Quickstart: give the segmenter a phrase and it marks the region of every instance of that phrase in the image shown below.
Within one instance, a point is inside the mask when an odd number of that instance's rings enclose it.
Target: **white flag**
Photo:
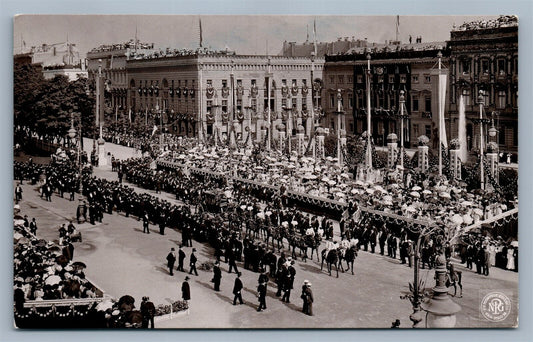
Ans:
[[[439,131],[440,143],[446,148],[448,147],[446,133],[444,113],[445,109],[446,93],[447,77],[446,73],[441,71],[439,74],[439,95],[438,99],[439,101],[438,105],[439,123]]]

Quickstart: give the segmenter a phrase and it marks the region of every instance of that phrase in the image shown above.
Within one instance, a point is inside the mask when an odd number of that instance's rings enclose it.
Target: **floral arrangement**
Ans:
[[[492,141],[488,143],[487,148],[487,152],[492,153],[498,151],[498,144],[496,142]]]
[[[418,140],[418,145],[421,146],[427,146],[428,142],[429,142],[429,138],[427,136],[423,135],[419,136],[417,140]]]
[[[172,303],[172,312],[176,313],[174,312],[184,311],[188,309],[188,303],[185,301],[179,300],[177,301]],[[165,305],[161,304],[156,307],[155,317],[156,316],[160,316],[168,314],[172,313],[171,312],[171,305],[169,304]]]
[[[450,141],[450,149],[455,150],[460,149],[460,145],[461,145],[458,138],[455,138]]]

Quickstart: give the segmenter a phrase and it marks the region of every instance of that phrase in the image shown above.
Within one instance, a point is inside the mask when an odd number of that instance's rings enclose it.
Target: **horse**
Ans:
[[[331,277],[331,271],[332,265],[335,265],[335,267],[337,274],[337,278],[339,277],[338,270],[339,257],[340,252],[336,249],[332,249],[328,251],[328,249],[323,249],[321,253],[322,258],[321,265],[321,272],[323,268],[324,259],[326,261],[328,269],[329,274]]]
[[[344,255],[341,257],[346,261],[347,265],[347,270],[351,269],[351,272],[353,276],[354,274],[353,268],[354,262],[355,260],[358,255],[357,247],[356,245],[352,245],[351,247],[346,249]],[[341,261],[338,262],[341,263]]]
[[[311,260],[313,260],[313,255],[316,251],[317,259],[319,259],[319,254],[318,250],[322,239],[320,235],[317,234],[313,235],[307,235],[303,238],[306,244],[311,250]]]
[[[453,285],[454,289],[454,298],[456,295],[457,289],[457,285],[459,285],[460,289],[460,294],[459,298],[462,298],[462,271],[458,270],[455,270],[454,265],[450,263],[448,267],[448,270],[446,276],[446,287],[449,287]]]

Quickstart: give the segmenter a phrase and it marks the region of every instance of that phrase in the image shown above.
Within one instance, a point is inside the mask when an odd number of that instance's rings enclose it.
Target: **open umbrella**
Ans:
[[[71,265],[76,268],[85,268],[87,267],[85,263],[78,261],[75,262]]]
[[[419,191],[423,189],[419,186],[415,186],[411,189],[414,191]]]
[[[438,195],[441,196],[439,197],[446,198],[450,199],[451,197],[449,193],[445,192],[442,192]]]
[[[463,223],[464,222],[462,216],[458,214],[456,214],[452,216],[451,221],[455,224],[459,225]]]
[[[421,192],[425,195],[429,195],[433,193],[429,190],[424,190]]]
[[[105,311],[109,309],[112,309],[114,304],[111,300],[101,301],[96,307],[96,310],[101,311]]]
[[[417,198],[420,198],[420,193],[416,192],[417,191],[412,191],[411,193],[410,191],[410,196]]]
[[[47,278],[46,277],[45,284],[48,285],[56,285],[60,283],[62,278],[56,275],[52,275]]]

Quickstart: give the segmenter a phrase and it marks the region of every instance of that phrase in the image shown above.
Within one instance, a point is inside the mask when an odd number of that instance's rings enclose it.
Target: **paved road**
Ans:
[[[363,328],[376,327],[389,328],[394,319],[400,319],[402,328],[410,327],[411,306],[407,300],[401,300],[399,295],[408,290],[408,282],[412,279],[413,271],[399,261],[362,251],[356,261],[355,275],[340,273],[339,278],[329,277],[316,260],[305,263],[298,261],[296,265],[296,279],[290,305],[283,303],[274,296],[276,289],[273,283],[268,284],[267,310],[259,313],[255,311],[257,304],[256,291],[258,274],[244,270],[242,278],[245,288],[243,295],[245,305],[231,306],[234,274],[227,274],[227,264],[222,264],[223,275],[220,293],[212,291],[211,273],[202,271],[190,281],[192,297],[190,314],[159,323],[160,328],[307,328],[330,327],[345,328],[356,327]],[[182,239],[178,231],[167,229],[165,236],[159,235],[155,226],[151,226],[152,234],[148,235],[142,233],[142,222],[115,213],[104,217],[103,223],[97,225],[83,224],[78,227],[83,235],[83,243],[75,243],[74,259],[85,262],[88,266],[85,274],[109,294],[116,297],[126,294],[133,295],[139,305],[142,296],[148,295],[156,305],[181,298],[180,287],[185,274],[178,272],[172,277],[168,275],[165,265],[165,257],[171,247],[176,247]],[[518,273],[492,268],[490,277],[480,276],[458,265],[463,272],[464,298],[453,298],[463,309],[457,316],[457,327],[491,327],[508,326],[517,321]],[[36,217],[39,227],[38,236],[48,239],[58,239],[57,227],[74,216],[76,203],[54,196],[52,202],[43,201],[33,186],[25,184],[21,210],[30,217]],[[490,323],[479,315],[479,304],[484,292],[504,289],[511,297],[513,306],[512,314],[500,324]],[[305,278],[313,283],[315,316],[309,317],[300,312],[302,302],[299,297],[301,284]],[[195,242],[199,263],[212,260],[213,251],[209,246]],[[433,271],[421,270],[421,278],[426,280],[426,288],[434,286]],[[94,169],[97,176],[116,179],[116,175],[110,172],[108,167]],[[175,202],[169,194],[158,195]],[[188,257],[192,248],[185,248]],[[242,263],[237,264],[242,270]]]

